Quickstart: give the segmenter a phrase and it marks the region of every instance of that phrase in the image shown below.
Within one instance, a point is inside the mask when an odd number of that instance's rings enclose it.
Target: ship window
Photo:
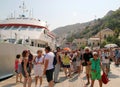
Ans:
[[[10,30],[11,26],[7,26],[4,30]]]
[[[19,40],[18,40],[17,44],[22,44],[22,39],[21,39]]]
[[[4,29],[5,27],[4,26],[0,26],[0,29]]]
[[[38,44],[38,47],[40,47],[40,44]]]
[[[46,34],[46,31],[44,29],[44,34]]]
[[[28,27],[22,27],[18,30],[27,30]]]
[[[15,43],[16,40],[14,39],[8,39],[10,43]]]
[[[11,29],[14,30],[18,30],[19,27],[15,26]]]
[[[35,28],[30,27],[28,30],[30,31],[34,31]]]
[[[41,31],[43,29],[41,28],[36,28],[36,31]]]
[[[31,42],[31,46],[34,46],[34,42]]]

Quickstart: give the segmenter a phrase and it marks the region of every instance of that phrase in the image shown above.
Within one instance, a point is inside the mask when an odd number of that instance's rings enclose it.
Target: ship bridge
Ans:
[[[46,22],[41,21],[36,19],[30,18],[11,18],[1,21],[0,22],[0,38],[4,40],[4,41],[6,40],[13,43],[22,44],[26,44],[26,43],[32,46],[36,46],[40,47],[38,46],[44,47],[50,43],[52,44],[55,40],[55,36],[48,30]],[[28,42],[30,43],[27,43]]]

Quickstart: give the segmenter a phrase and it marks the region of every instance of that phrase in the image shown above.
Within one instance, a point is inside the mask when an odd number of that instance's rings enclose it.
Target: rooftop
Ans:
[[[89,38],[89,40],[100,40],[100,38],[96,37],[91,37],[93,38]]]

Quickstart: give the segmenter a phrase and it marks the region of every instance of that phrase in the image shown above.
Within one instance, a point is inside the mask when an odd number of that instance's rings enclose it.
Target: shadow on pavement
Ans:
[[[60,77],[59,81],[62,82],[63,82],[68,78],[64,77]]]
[[[81,79],[86,80],[87,80],[86,76],[85,76]]]
[[[12,87],[16,85],[16,83],[11,83],[13,84],[8,84],[1,87]]]
[[[111,78],[119,78],[119,76],[111,73],[108,77]]]
[[[2,79],[0,79],[0,83],[1,82],[10,78],[14,76],[15,75],[13,75]]]
[[[69,82],[73,82],[77,80],[78,79],[78,75],[75,75],[74,77],[69,80]]]

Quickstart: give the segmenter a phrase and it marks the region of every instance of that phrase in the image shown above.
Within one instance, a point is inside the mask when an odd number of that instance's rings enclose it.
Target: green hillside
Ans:
[[[91,36],[95,35],[96,34],[101,30],[105,28],[109,28],[115,31],[117,33],[115,33],[117,37],[119,35],[120,31],[120,9],[116,10],[118,11],[112,11],[112,13],[108,15],[108,14],[104,17],[100,19],[97,19],[93,22],[95,22],[95,25],[91,26],[87,26],[80,34],[80,37],[77,38],[80,38],[84,37],[89,38]],[[76,33],[74,36],[76,37]]]
[[[115,43],[119,45],[120,47],[120,40],[118,38],[120,31],[120,9],[119,9],[115,11],[110,11],[102,18],[96,19],[92,21],[85,23],[81,23],[80,25],[80,23],[72,25],[70,25],[63,27],[58,28],[53,31],[54,32],[55,32],[58,37],[63,36],[66,34],[68,35],[66,36],[67,42],[71,42],[75,39],[80,38],[85,38],[87,39],[91,37],[92,36],[96,35],[99,31],[103,29],[108,28],[112,29],[115,33],[116,34],[112,37],[108,37],[104,43]]]
[[[115,43],[119,45],[120,47],[120,40],[118,38],[120,31],[120,9],[119,9],[116,11],[108,12],[111,14],[108,14],[104,17],[103,18],[94,20],[94,24],[92,27],[91,24],[84,29],[83,30],[82,32],[78,33],[76,33],[70,37],[67,38],[68,41],[71,41],[76,38],[88,38],[95,35],[96,34],[101,30],[107,28],[108,28],[112,29],[115,33],[116,34],[112,37],[108,37],[106,40],[106,43]]]

